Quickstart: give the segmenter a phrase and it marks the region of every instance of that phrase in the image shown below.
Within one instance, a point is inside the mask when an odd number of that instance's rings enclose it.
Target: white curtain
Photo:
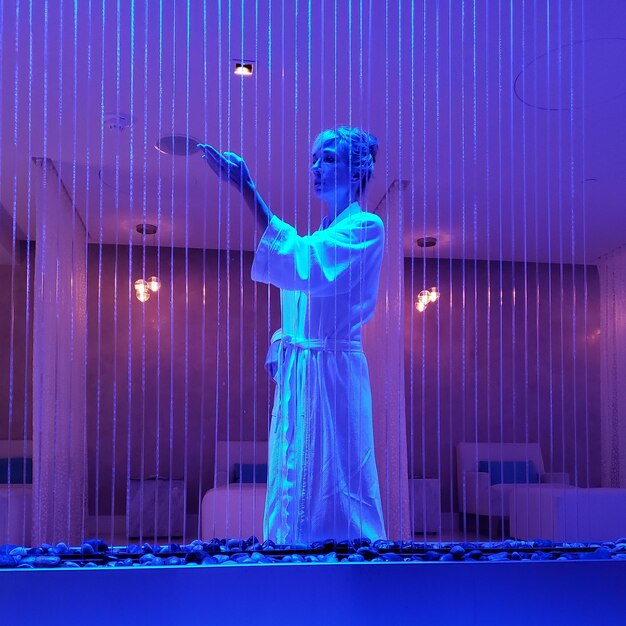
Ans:
[[[387,536],[391,539],[411,539],[408,486],[404,362],[404,259],[402,233],[402,197],[404,183],[396,181],[390,186],[386,202],[382,202],[377,212],[385,224],[385,253],[380,279],[379,295],[374,316],[364,327],[364,350],[368,361],[372,390],[373,416],[376,460]]]
[[[600,258],[598,264],[600,279],[601,307],[601,389],[602,485],[608,487],[626,487],[626,247],[621,247]]]
[[[33,544],[63,541],[78,544],[84,536],[86,488],[85,410],[86,282],[86,229],[75,209],[55,167],[50,160],[38,160],[31,165],[36,192],[35,201],[36,239],[35,250],[33,352]]]

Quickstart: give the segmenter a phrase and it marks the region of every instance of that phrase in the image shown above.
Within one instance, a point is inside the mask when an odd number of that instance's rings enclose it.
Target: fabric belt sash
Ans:
[[[318,339],[295,339],[289,336],[283,336],[281,340],[284,347],[291,345],[297,348],[313,350],[337,352],[362,352],[362,342],[359,340],[351,340],[330,338]]]

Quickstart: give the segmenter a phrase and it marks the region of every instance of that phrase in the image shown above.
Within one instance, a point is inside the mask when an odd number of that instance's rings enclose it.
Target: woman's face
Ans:
[[[337,137],[330,134],[322,134],[314,141],[312,152],[312,170],[314,192],[319,198],[330,202],[338,195],[353,194],[354,181],[350,169],[347,145]]]

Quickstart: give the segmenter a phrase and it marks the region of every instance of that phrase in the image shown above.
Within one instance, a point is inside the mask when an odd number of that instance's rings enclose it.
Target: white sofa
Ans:
[[[563,489],[562,486],[541,485],[539,489],[519,485],[511,497],[510,508],[510,534],[517,539],[522,540],[544,539],[569,542],[576,541],[590,542],[613,541],[626,535],[626,489],[606,488]]]
[[[508,518],[511,496],[522,483],[508,483],[492,484],[490,473],[478,470],[480,462],[532,461],[539,476],[539,485],[526,485],[531,489],[542,484],[558,484],[562,489],[569,488],[569,475],[565,473],[546,473],[539,443],[482,443],[464,442],[457,444],[456,453],[457,466],[456,470],[457,482],[457,492],[459,512],[463,515],[482,516]]]
[[[207,541],[213,538],[248,538],[255,535],[261,541],[263,536],[263,519],[267,485],[261,482],[241,483],[235,482],[235,468],[239,463],[260,464],[267,463],[267,442],[235,441],[231,442],[219,441],[217,448],[215,487],[207,491],[203,496],[201,510],[201,539]]]

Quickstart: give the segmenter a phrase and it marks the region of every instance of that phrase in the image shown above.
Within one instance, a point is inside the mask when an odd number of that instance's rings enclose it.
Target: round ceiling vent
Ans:
[[[434,237],[421,237],[416,240],[417,245],[423,248],[427,248],[434,247],[437,243],[437,239]]]
[[[194,153],[199,151],[198,145],[199,141],[192,137],[185,135],[173,135],[161,137],[155,144],[155,148],[164,154],[168,154],[176,156],[182,156],[194,154]]]

